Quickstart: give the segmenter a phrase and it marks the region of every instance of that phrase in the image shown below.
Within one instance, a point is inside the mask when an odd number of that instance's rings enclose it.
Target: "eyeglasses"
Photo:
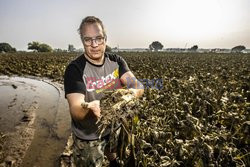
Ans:
[[[88,46],[92,45],[93,40],[96,44],[100,45],[104,43],[105,37],[101,36],[98,36],[94,38],[87,37],[83,37],[83,41],[86,46]]]

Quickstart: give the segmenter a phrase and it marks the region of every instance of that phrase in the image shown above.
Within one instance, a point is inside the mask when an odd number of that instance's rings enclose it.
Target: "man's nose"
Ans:
[[[92,47],[97,47],[98,45],[95,39],[92,39],[91,44]]]

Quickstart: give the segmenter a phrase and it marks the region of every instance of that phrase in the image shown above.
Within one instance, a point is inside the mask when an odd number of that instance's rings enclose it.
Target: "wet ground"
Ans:
[[[23,166],[27,167],[40,166],[52,167],[59,165],[59,159],[60,155],[63,151],[69,135],[70,133],[70,117],[67,102],[64,97],[64,93],[60,84],[51,82],[47,79],[31,78],[14,77],[0,76],[0,130],[1,134],[0,151],[0,166]]]

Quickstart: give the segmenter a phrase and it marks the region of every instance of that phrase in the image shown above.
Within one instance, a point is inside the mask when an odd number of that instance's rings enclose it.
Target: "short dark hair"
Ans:
[[[78,30],[79,33],[81,38],[82,38],[83,31],[83,27],[88,24],[92,24],[97,23],[101,25],[105,39],[107,37],[106,34],[106,30],[105,32],[104,26],[101,20],[98,18],[94,16],[88,16],[84,18],[81,23]]]

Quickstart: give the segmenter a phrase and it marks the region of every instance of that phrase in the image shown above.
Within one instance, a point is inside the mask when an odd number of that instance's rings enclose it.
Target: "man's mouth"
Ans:
[[[95,53],[99,53],[99,50],[93,50],[90,52]]]

